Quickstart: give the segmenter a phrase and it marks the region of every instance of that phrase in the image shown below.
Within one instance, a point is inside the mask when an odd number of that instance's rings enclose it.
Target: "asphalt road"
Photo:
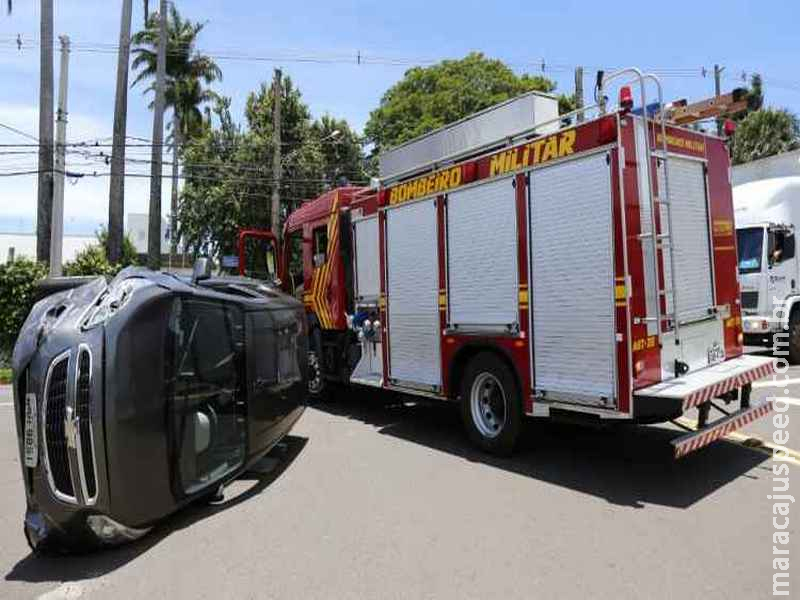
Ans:
[[[102,553],[76,557],[41,559],[30,555],[21,530],[24,502],[8,388],[0,388],[0,598],[304,598],[637,598],[769,598],[772,593],[771,459],[764,451],[729,442],[718,443],[675,463],[667,443],[678,431],[670,427],[626,427],[598,428],[535,422],[526,423],[524,443],[513,459],[493,459],[470,449],[464,438],[456,411],[444,406],[378,404],[375,395],[347,396],[305,412],[269,475],[251,475],[229,488],[223,505],[192,507],[174,516],[138,543]],[[800,405],[790,408],[790,446],[800,449]],[[790,397],[800,398],[800,367],[791,369]],[[751,426],[748,435],[771,436],[771,420]],[[792,594],[800,598],[800,562],[793,562]],[[791,468],[791,489],[800,499],[800,467]],[[797,526],[791,528],[793,553],[800,555]],[[756,397],[784,390],[760,386]],[[800,505],[793,506],[792,525],[800,521]]]

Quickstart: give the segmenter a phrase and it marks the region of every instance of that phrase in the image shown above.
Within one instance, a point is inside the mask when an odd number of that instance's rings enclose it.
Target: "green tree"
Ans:
[[[182,17],[172,3],[167,23],[168,38],[167,45],[167,87],[165,91],[166,105],[176,112],[180,129],[178,138],[183,141],[189,140],[201,134],[204,122],[201,106],[215,100],[216,94],[205,87],[222,78],[222,71],[212,58],[197,52],[196,45],[198,36],[205,27],[205,23],[195,23]],[[154,13],[149,16],[144,29],[136,33],[132,38],[134,58],[132,66],[138,73],[132,85],[150,81],[145,93],[154,91],[157,63],[157,52],[160,17]]]
[[[324,188],[323,171],[324,161],[320,141],[314,134],[310,110],[304,102],[300,91],[288,75],[282,78],[281,119],[282,167],[282,183],[280,192],[284,212],[291,210],[304,200],[315,197]],[[267,171],[269,180],[264,190],[269,197],[273,183],[271,179],[273,158],[273,125],[274,89],[271,84],[262,83],[259,89],[249,95],[245,111],[249,134],[246,139],[254,146],[254,151],[263,150],[254,157]]]
[[[312,124],[312,133],[320,147],[323,160],[323,178],[332,185],[336,186],[344,182],[362,184],[367,181],[368,177],[363,149],[363,141],[357,133],[351,129],[346,120],[333,117],[329,115],[324,115]]]
[[[751,84],[749,89],[747,98],[748,100],[748,112],[752,112],[760,110],[763,108],[764,99],[763,88],[763,81],[760,74],[754,74],[751,78]]]
[[[130,237],[127,234],[123,236],[121,257],[120,262],[121,267],[134,266],[139,264],[138,253]],[[101,228],[96,234],[99,245],[105,248],[107,245],[108,232],[105,228]]]
[[[92,275],[107,276],[112,276],[120,269],[109,263],[104,247],[102,247],[96,244],[92,244],[80,251],[76,256],[74,260],[64,264],[63,272],[65,276],[88,276]]]
[[[244,126],[237,125],[231,116],[229,99],[218,99],[205,118],[205,131],[184,151],[185,181],[179,210],[180,234],[191,249],[217,256],[234,253],[238,230],[245,228],[271,229],[270,199],[274,183],[272,172],[274,90],[271,84],[263,84],[247,98]],[[327,188],[337,185],[342,175],[350,181],[363,182],[366,178],[361,141],[346,121],[327,116],[315,121],[290,77],[284,77],[282,84],[282,167],[281,196],[284,215],[293,210],[304,200],[314,198]]]
[[[67,262],[64,266],[64,275],[69,276],[88,276],[93,275],[112,276],[119,272],[123,267],[138,265],[138,255],[134,245],[126,234],[123,238],[121,259],[119,264],[112,264],[109,260],[106,252],[108,235],[107,230],[102,229],[97,232],[97,244],[93,244],[86,247],[78,253],[73,261]]]
[[[185,179],[179,210],[180,236],[190,248],[216,256],[233,253],[238,230],[245,227],[268,228],[269,194],[267,190],[268,163],[259,164],[259,160],[269,160],[268,147],[252,132],[245,133],[233,120],[230,113],[230,99],[222,98],[214,106],[211,116],[219,121],[219,127],[210,127],[184,151]]]
[[[800,147],[800,126],[797,116],[785,109],[762,109],[748,114],[738,125],[733,144],[733,164],[739,164],[794,150]]]
[[[372,112],[365,128],[365,137],[375,145],[375,151],[396,145],[453,122],[490,106],[532,90],[552,93],[555,89],[555,83],[545,77],[526,74],[519,76],[501,61],[487,58],[481,53],[474,52],[459,60],[446,60],[430,67],[414,67],[406,72],[403,79],[390,88],[383,96],[379,106]],[[563,108],[569,105],[569,99],[562,101]]]
[[[4,307],[0,314],[0,362],[5,363],[12,349],[18,334],[34,303],[36,283],[47,276],[47,265],[24,258],[20,258],[10,263],[0,265],[0,304]]]

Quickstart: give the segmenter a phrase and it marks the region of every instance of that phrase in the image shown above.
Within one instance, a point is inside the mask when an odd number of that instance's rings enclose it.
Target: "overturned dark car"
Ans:
[[[35,551],[72,551],[119,543],[139,537],[162,518],[194,500],[218,498],[223,488],[278,443],[302,414],[306,385],[307,354],[303,305],[261,281],[243,278],[207,278],[188,281],[168,274],[133,268],[124,270],[110,284],[104,278],[47,297],[36,304],[20,333],[13,357],[15,410],[27,505],[23,530]]]

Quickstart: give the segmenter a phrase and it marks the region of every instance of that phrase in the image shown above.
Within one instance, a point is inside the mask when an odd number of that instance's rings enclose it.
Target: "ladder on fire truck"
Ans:
[[[657,76],[644,73],[636,68],[626,68],[608,74],[598,73],[598,95],[601,111],[605,108],[604,90],[607,84],[615,80],[626,77],[638,83],[642,113],[642,120],[645,133],[644,137],[645,171],[648,184],[647,197],[650,216],[650,230],[640,232],[639,239],[650,243],[655,292],[654,316],[639,317],[638,322],[654,322],[656,326],[656,334],[659,348],[663,347],[663,338],[665,330],[674,329],[674,342],[678,351],[678,355],[682,357],[680,341],[680,324],[677,312],[677,291],[675,262],[672,241],[673,223],[669,187],[667,120],[666,111],[660,110],[657,116],[657,124],[661,134],[661,152],[653,153],[653,146],[658,146],[656,128],[651,129],[648,122],[647,97],[647,81],[652,81],[656,85],[659,108],[664,106],[663,91],[661,83]],[[660,162],[663,169],[663,183],[659,181],[659,195],[654,194],[653,183],[653,156]],[[661,273],[659,257],[659,249],[669,257],[669,288],[667,284],[667,274],[663,272],[664,290],[660,290]],[[664,209],[659,217],[666,217],[667,231],[659,233],[657,225],[658,207]],[[662,315],[661,301],[662,295],[664,299],[664,311]],[[666,302],[669,296],[672,302]],[[650,142],[655,137],[655,143]]]

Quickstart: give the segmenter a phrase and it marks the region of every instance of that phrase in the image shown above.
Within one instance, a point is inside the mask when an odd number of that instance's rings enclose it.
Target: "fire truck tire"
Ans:
[[[327,391],[327,386],[322,371],[322,342],[320,328],[314,328],[309,338],[308,363],[308,397],[309,403],[319,402],[325,400]]]
[[[794,365],[800,364],[800,310],[793,310],[790,317],[789,326],[789,362]]]
[[[468,434],[472,442],[485,451],[498,455],[508,455],[512,453],[519,436],[523,415],[519,386],[511,369],[499,356],[491,352],[482,352],[474,357],[467,365],[461,384],[461,414]]]

